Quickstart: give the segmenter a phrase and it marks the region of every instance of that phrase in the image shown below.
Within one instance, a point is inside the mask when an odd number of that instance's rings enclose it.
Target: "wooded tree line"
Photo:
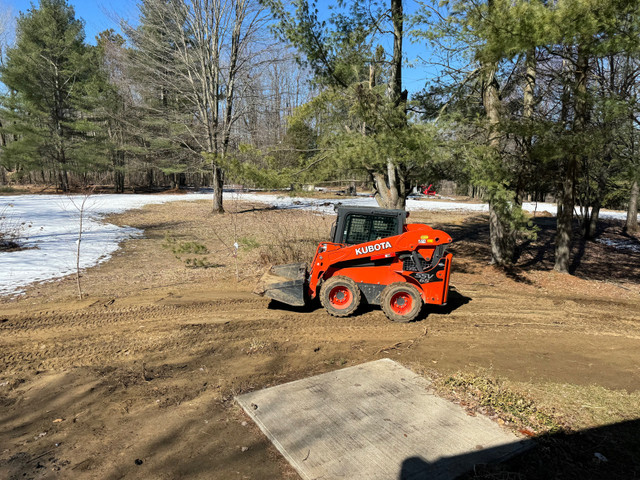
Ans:
[[[15,178],[26,176],[68,190],[70,182],[95,182],[101,175],[123,192],[126,185],[189,184],[214,186],[213,211],[223,212],[222,191],[225,179],[271,187],[330,179],[339,174],[366,173],[381,207],[402,208],[413,186],[446,178],[480,192],[489,201],[492,261],[502,266],[516,261],[519,241],[531,233],[521,202],[553,196],[558,203],[555,269],[568,271],[573,222],[578,216],[584,237],[594,236],[602,207],[628,208],[626,230],[637,233],[637,200],[640,175],[638,90],[640,69],[640,4],[631,0],[458,0],[420,4],[409,13],[403,0],[336,1],[330,10],[307,0],[141,0],[139,23],[122,25],[123,36],[111,31],[100,33],[96,47],[86,44],[81,23],[65,0],[44,0],[18,18],[16,43],[5,51],[0,78],[9,90],[2,96],[0,163]],[[425,47],[422,60],[435,72],[426,89],[409,97],[401,82],[409,40]]]
[[[627,0],[460,0],[423,3],[414,15],[404,15],[402,0],[361,3],[338,2],[343,12],[333,14],[327,23],[318,18],[317,7],[304,0],[297,0],[294,12],[279,0],[267,1],[277,17],[279,34],[297,47],[322,89],[301,114],[310,125],[322,119],[323,129],[317,142],[345,168],[357,166],[370,174],[380,205],[401,209],[411,186],[427,179],[449,178],[480,189],[489,202],[492,261],[501,266],[517,261],[519,240],[533,233],[521,208],[524,199],[543,199],[550,193],[558,203],[555,270],[568,272],[573,220],[578,214],[584,237],[594,236],[601,207],[628,208],[626,231],[638,232],[637,209],[640,162],[637,146],[639,127],[638,93],[640,68],[640,3]],[[427,46],[425,57],[441,71],[428,88],[409,101],[401,83],[403,41],[406,36]],[[386,39],[392,48],[381,48]]]
[[[0,71],[0,79],[7,89],[1,99],[2,144],[0,163],[12,178],[54,184],[62,191],[69,191],[70,183],[111,182],[119,193],[130,187],[215,185],[214,210],[222,211],[223,168],[231,151],[237,153],[244,144],[256,148],[278,145],[286,135],[286,117],[309,97],[309,89],[302,72],[285,44],[276,41],[268,30],[269,11],[255,0],[146,0],[139,2],[139,18],[135,25],[122,23],[123,36],[111,30],[99,33],[95,46],[87,44],[82,23],[65,0],[41,0],[38,6],[18,15],[15,44],[7,48]]]
[[[442,56],[443,67],[453,80],[434,88],[445,101],[438,112],[438,117],[450,122],[457,136],[455,143],[473,154],[468,158],[468,172],[473,183],[484,187],[490,206],[492,255],[494,263],[509,264],[517,258],[516,244],[525,226],[520,206],[524,197],[552,192],[558,204],[555,270],[568,272],[573,220],[576,212],[582,224],[582,234],[587,238],[595,235],[599,212],[603,206],[628,207],[626,230],[637,233],[638,181],[640,177],[640,159],[637,148],[638,134],[640,54],[640,3],[633,1],[575,0],[545,1],[467,0],[447,2],[445,15],[434,6],[424,6],[416,18],[417,35],[428,40]]]

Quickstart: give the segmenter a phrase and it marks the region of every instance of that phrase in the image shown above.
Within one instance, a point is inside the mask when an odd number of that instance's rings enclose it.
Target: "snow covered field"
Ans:
[[[20,293],[24,287],[34,282],[49,280],[74,273],[76,266],[76,253],[79,224],[79,209],[83,196],[47,195],[0,196],[0,211],[11,217],[12,223],[24,223],[24,235],[28,238],[25,250],[0,253],[0,295]],[[208,192],[184,195],[92,195],[86,201],[80,259],[80,268],[88,268],[107,260],[118,248],[119,243],[128,238],[142,235],[143,231],[129,227],[119,227],[102,221],[103,216],[149,205],[175,201],[203,200],[212,198]],[[349,198],[333,200],[273,195],[233,193],[225,193],[225,202],[252,201],[270,204],[278,207],[311,210],[326,213],[333,213],[333,204],[340,202],[345,205],[376,206],[375,200],[370,197]],[[420,200],[410,198],[407,202],[407,210],[439,210],[488,211],[487,204],[472,204],[428,199]],[[528,203],[523,207],[530,211],[556,213],[556,205],[543,203],[536,204]],[[623,219],[627,216],[623,212],[602,211],[601,217]]]

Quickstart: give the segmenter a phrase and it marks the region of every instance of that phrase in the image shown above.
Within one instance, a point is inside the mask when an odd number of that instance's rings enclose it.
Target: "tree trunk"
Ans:
[[[391,100],[395,102],[396,106],[400,105],[403,96],[402,89],[402,53],[403,31],[403,11],[402,0],[391,0],[391,11],[394,34],[393,54],[391,64],[391,76],[387,90],[387,95]]]
[[[585,239],[590,239],[594,238],[597,232],[597,225],[599,218],[599,214],[602,206],[603,196],[606,188],[607,178],[607,168],[602,168],[602,169],[598,177],[597,190],[594,194],[594,197],[591,203],[591,210],[589,213],[589,205],[585,205],[585,213],[583,227],[583,235]],[[607,164],[611,162],[611,156],[606,154],[602,158],[608,159]]]
[[[116,133],[116,129],[112,128],[111,124],[108,124],[107,129],[107,133],[110,140],[117,145],[111,155],[113,170],[114,191],[117,193],[123,193],[125,180],[124,175],[125,155],[124,151],[120,149],[123,145],[122,132]],[[122,110],[124,112],[124,106]]]
[[[5,133],[4,132],[0,132],[0,147],[5,147],[7,146],[7,142]],[[2,122],[1,120],[0,123],[0,129],[3,127]]]
[[[225,212],[223,205],[223,194],[224,178],[224,174],[223,169],[214,164],[213,169],[213,199],[212,212],[215,213],[221,214]]]
[[[597,232],[597,224],[599,219],[599,215],[601,208],[601,202],[599,197],[594,203],[593,208],[592,206],[591,214],[589,218],[589,222],[585,230],[585,238],[590,239],[594,238]]]
[[[572,225],[574,201],[574,182],[573,177],[565,178],[565,180],[562,185],[562,190],[558,199],[557,228],[556,237],[555,260],[554,269],[562,273],[568,273],[570,257],[570,252],[572,232]],[[567,172],[571,170],[575,171],[575,166],[570,166],[567,168]]]
[[[125,175],[124,171],[125,159],[125,153],[119,150],[116,154],[115,163],[116,163],[115,168],[114,180],[115,188],[116,193],[123,193],[125,186]]]
[[[503,217],[495,199],[489,195],[490,222],[491,263],[495,265],[504,266],[512,263],[515,250],[514,235],[507,221]],[[482,86],[482,96],[483,104],[488,121],[488,143],[492,148],[495,155],[500,155],[500,141],[498,129],[500,118],[500,107],[499,86],[495,77],[496,71],[496,64],[484,65],[485,75]]]
[[[522,117],[524,125],[528,130],[522,139],[523,147],[523,157],[516,183],[516,202],[521,207],[526,190],[531,190],[530,179],[533,162],[532,156],[533,140],[530,130],[533,118],[535,99],[535,90],[537,69],[536,56],[536,49],[532,48],[526,52],[525,63],[526,70],[525,77],[525,82],[523,88],[523,112]]]
[[[61,191],[65,193],[69,191],[69,185],[68,174],[66,170],[67,169],[62,168],[60,171],[59,169],[58,180],[60,192]]]
[[[380,207],[393,209],[404,209],[406,205],[407,186],[405,173],[402,167],[395,164],[390,157],[387,161],[386,173],[376,172],[371,173],[376,191],[375,198]],[[387,98],[397,107],[406,103],[406,92],[402,92],[402,54],[403,32],[403,11],[402,0],[391,0],[391,11],[394,34],[394,41],[390,80],[387,86]],[[370,69],[370,88],[375,82],[375,69]],[[406,127],[406,114],[403,121],[394,126],[400,129]]]
[[[554,270],[563,273],[569,273],[573,212],[575,201],[575,186],[577,170],[580,157],[580,152],[570,152],[563,175],[560,198],[558,204],[557,226]],[[583,46],[579,46],[575,73],[573,134],[583,132],[588,120],[587,91],[587,80],[589,65],[589,58]]]
[[[515,243],[512,235],[508,228],[501,219],[494,205],[490,201],[489,208],[490,237],[491,251],[491,263],[497,265],[504,266],[512,263],[515,251]]]
[[[632,187],[630,193],[629,204],[627,212],[627,216],[624,231],[630,234],[636,234],[640,232],[640,228],[638,222],[638,205],[639,185],[637,180],[633,182]]]
[[[535,99],[534,97],[536,80],[536,50],[534,48],[527,51],[525,60],[526,68],[526,73],[525,84],[523,90],[523,116],[526,121],[531,121],[533,115]],[[527,135],[527,144],[531,144],[531,136]]]
[[[224,159],[229,147],[230,142],[231,130],[233,122],[233,108],[237,70],[237,65],[240,45],[241,27],[246,15],[246,1],[238,1],[235,5],[235,21],[231,41],[230,64],[227,78],[226,105],[224,116],[224,125],[220,155]],[[220,166],[213,165],[213,200],[212,213],[224,213],[223,200],[224,172]],[[214,150],[218,151],[217,133],[214,134]],[[216,105],[215,123],[217,132],[217,124],[218,114]],[[217,90],[214,96],[217,106]],[[217,73],[215,76],[217,84]],[[215,40],[216,48],[218,44]]]
[[[400,169],[395,166],[391,161],[388,162],[386,175],[379,172],[371,172],[371,176],[374,186],[376,192],[374,197],[381,208],[394,209],[404,209],[406,205],[406,190],[404,182],[404,177]],[[388,180],[389,178],[393,179],[389,184]],[[395,188],[390,187],[390,184],[395,185]]]

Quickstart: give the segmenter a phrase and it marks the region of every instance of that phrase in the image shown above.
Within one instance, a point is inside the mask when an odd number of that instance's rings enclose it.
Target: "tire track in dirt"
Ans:
[[[230,348],[246,343],[256,337],[276,341],[289,338],[294,342],[313,343],[318,341],[337,342],[385,338],[403,331],[410,337],[423,330],[422,326],[392,324],[385,320],[371,323],[371,314],[362,316],[369,318],[350,321],[329,317],[322,311],[299,314],[283,314],[279,311],[251,308],[222,310],[217,304],[205,303],[197,305],[150,306],[100,312],[78,312],[67,314],[45,314],[42,322],[42,316],[32,315],[11,319],[3,325],[2,340],[4,347],[0,353],[0,367],[7,373],[24,371],[85,366],[98,366],[135,360],[148,353],[162,352],[165,357],[169,352],[192,351],[210,347],[212,343]],[[225,323],[198,323],[198,317],[207,318],[213,308],[220,319],[229,318]]]
[[[130,363],[160,353],[166,357],[169,353],[202,350],[215,346],[227,349],[238,349],[249,344],[253,339],[275,343],[286,341],[296,345],[318,344],[324,342],[338,344],[359,342],[374,345],[404,342],[429,334],[436,336],[455,330],[473,335],[474,330],[499,332],[514,326],[527,334],[548,335],[569,329],[575,332],[625,336],[624,330],[637,331],[638,323],[632,313],[618,308],[612,317],[609,303],[581,303],[542,298],[526,304],[526,309],[514,310],[512,302],[502,308],[496,307],[496,298],[490,299],[479,294],[470,306],[463,305],[447,314],[428,308],[429,315],[421,321],[408,324],[391,323],[378,309],[364,310],[360,315],[346,319],[330,317],[321,309],[302,312],[284,308],[267,307],[266,300],[244,296],[194,302],[178,297],[162,298],[153,303],[120,307],[99,305],[72,312],[47,311],[6,316],[0,326],[1,341],[0,368],[7,372]],[[606,324],[599,322],[598,318],[607,318]]]
[[[141,354],[152,352],[168,352],[183,349],[191,344],[192,336],[188,335],[182,335],[178,332],[172,331],[170,337],[163,332],[150,336],[145,332],[131,332],[114,339],[112,332],[106,332],[89,336],[62,336],[43,338],[39,338],[37,342],[19,345],[14,344],[0,354],[0,369],[9,373],[14,372],[32,370],[48,370],[53,369],[86,366],[100,366],[131,361],[139,358]]]
[[[186,306],[153,306],[122,309],[109,311],[46,315],[44,319],[38,315],[30,315],[9,320],[3,324],[0,357],[0,369],[9,372],[107,364],[120,361],[130,361],[147,352],[161,352],[187,349],[194,343],[194,333],[186,329],[176,328],[176,319],[183,317],[193,317],[195,313],[206,311],[211,305],[203,304]]]
[[[216,301],[191,304],[149,305],[120,308],[93,309],[69,313],[63,312],[39,312],[31,314],[11,315],[5,315],[0,326],[0,332],[6,332],[42,330],[50,329],[74,330],[80,327],[96,327],[110,325],[118,323],[122,324],[136,320],[148,322],[163,318],[173,318],[177,316],[192,317],[199,312],[203,313],[221,311],[221,306],[228,305],[255,305],[250,309],[245,308],[246,311],[255,311],[260,300],[256,302],[220,302]],[[239,308],[232,308],[227,312],[237,312]]]

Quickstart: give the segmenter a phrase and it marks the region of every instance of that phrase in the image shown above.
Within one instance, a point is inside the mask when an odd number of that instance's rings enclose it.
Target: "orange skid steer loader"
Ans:
[[[453,239],[444,232],[422,224],[406,224],[408,214],[403,210],[392,210],[369,207],[350,207],[342,206],[337,208],[337,218],[331,230],[331,242],[322,242],[318,246],[309,271],[305,263],[273,266],[262,278],[254,293],[294,306],[302,306],[319,296],[321,303],[329,314],[340,317],[349,316],[357,310],[363,296],[369,304],[379,305],[390,320],[398,322],[410,322],[420,313],[423,303],[439,305],[446,305],[452,256],[445,248]]]

